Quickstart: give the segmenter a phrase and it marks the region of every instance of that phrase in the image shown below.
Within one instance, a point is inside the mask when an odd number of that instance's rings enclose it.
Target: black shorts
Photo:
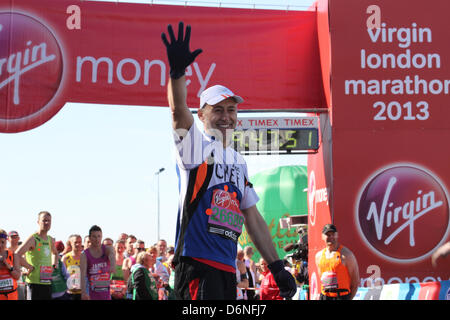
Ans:
[[[28,283],[27,286],[27,300],[51,300],[52,298],[52,285],[32,284]]]
[[[188,257],[181,257],[180,260],[175,269],[175,280],[174,289],[177,299],[184,300],[236,300],[237,287],[236,274],[217,269]]]

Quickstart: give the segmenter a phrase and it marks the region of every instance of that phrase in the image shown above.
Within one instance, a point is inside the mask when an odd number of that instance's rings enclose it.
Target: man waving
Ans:
[[[189,47],[191,28],[180,22],[177,39],[171,25],[167,26],[169,39],[162,33],[162,40],[166,47],[170,68],[170,77],[168,87],[168,100],[172,115],[178,168],[180,180],[180,197],[176,237],[175,266],[175,291],[179,299],[215,300],[220,299],[236,300],[236,290],[235,261],[237,250],[237,241],[244,225],[260,253],[269,264],[269,268],[273,274],[280,289],[280,295],[286,298],[292,297],[296,291],[295,279],[285,269],[274,248],[267,225],[256,208],[256,204],[259,199],[248,179],[247,167],[244,158],[230,147],[232,133],[236,125],[238,104],[245,101],[223,85],[214,85],[201,93],[198,116],[204,126],[204,132],[200,131],[195,124],[193,116],[187,105],[187,93],[185,75],[185,70],[203,50],[199,49],[191,52]]]

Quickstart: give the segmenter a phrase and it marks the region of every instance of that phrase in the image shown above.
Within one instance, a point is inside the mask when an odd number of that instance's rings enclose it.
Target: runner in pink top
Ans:
[[[115,257],[113,247],[101,245],[102,232],[99,226],[93,226],[89,232],[91,246],[82,253],[80,260],[81,277],[82,283],[81,287],[83,300],[111,300],[110,291],[110,278],[111,270],[115,270]]]
[[[105,246],[101,244],[102,251],[102,255],[99,259],[92,256],[88,248],[85,252],[87,263],[87,276],[89,283],[89,295],[91,300],[111,300],[110,291],[110,262],[108,257],[105,252]]]

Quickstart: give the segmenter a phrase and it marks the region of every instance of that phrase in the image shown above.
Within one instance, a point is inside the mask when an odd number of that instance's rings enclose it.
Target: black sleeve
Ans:
[[[136,291],[136,300],[152,300],[152,298],[146,284],[146,276],[143,270],[137,270],[134,275],[134,280]]]

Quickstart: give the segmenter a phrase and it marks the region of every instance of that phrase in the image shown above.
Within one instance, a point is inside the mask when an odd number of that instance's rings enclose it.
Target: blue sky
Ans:
[[[45,209],[53,215],[51,234],[58,240],[66,241],[70,233],[85,235],[94,223],[102,227],[104,237],[110,237],[116,240],[121,232],[130,233],[145,241],[147,246],[157,241],[157,181],[155,173],[161,167],[167,169],[160,174],[161,224],[160,234],[170,244],[174,244],[178,193],[170,115],[168,108],[160,107],[124,106],[81,104],[67,103],[58,114],[45,124],[30,131],[14,134],[0,134],[1,155],[0,160],[0,227],[6,231],[17,230],[23,240],[37,230],[37,213]],[[258,172],[281,165],[306,165],[306,156],[246,156],[250,177]],[[313,1],[309,0],[287,1],[255,1],[236,0],[232,1],[219,1],[223,4],[230,3],[237,7],[236,3],[281,6],[309,6]],[[208,5],[217,5],[218,1],[207,1]],[[148,1],[127,1],[132,2],[152,2]]]

